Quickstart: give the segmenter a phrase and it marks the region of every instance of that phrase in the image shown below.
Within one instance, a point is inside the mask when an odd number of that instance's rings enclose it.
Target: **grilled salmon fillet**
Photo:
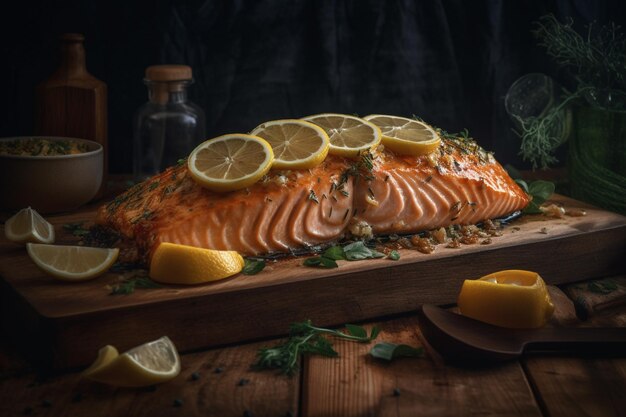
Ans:
[[[523,208],[528,204],[529,198],[490,154],[481,149],[472,141],[460,138],[456,140],[445,138],[437,152],[427,156],[399,156],[385,149],[356,161],[331,155],[320,165],[309,170],[271,171],[263,180],[244,190],[226,193],[212,192],[195,183],[187,171],[186,165],[175,166],[135,186],[99,209],[95,223],[115,230],[135,245],[141,261],[146,262],[161,241],[222,250],[235,250],[245,255],[259,255],[293,250],[321,244],[330,244],[352,235],[367,237],[371,234],[413,233],[455,224],[474,224],[481,221],[506,215]]]

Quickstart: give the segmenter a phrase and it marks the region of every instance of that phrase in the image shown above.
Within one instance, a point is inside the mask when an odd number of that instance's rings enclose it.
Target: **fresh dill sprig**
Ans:
[[[261,348],[257,353],[257,360],[251,367],[256,370],[277,369],[283,374],[292,375],[299,369],[299,359],[302,354],[316,354],[329,357],[335,357],[339,354],[333,349],[332,344],[324,335],[327,335],[346,340],[364,343],[370,342],[376,338],[380,331],[378,327],[374,326],[369,335],[363,327],[349,324],[345,325],[347,332],[313,326],[310,320],[302,322],[292,323],[290,327],[290,335],[286,342],[270,348]]]
[[[550,14],[540,18],[532,32],[539,40],[539,45],[545,48],[547,55],[553,58],[556,63],[569,70],[578,83],[579,87],[592,87],[596,90],[614,91],[618,90],[626,94],[626,39],[619,31],[621,27],[612,22],[603,26],[597,26],[594,22],[586,26],[587,32],[584,37],[573,28],[574,21],[571,17],[563,22],[559,22],[554,15]]]

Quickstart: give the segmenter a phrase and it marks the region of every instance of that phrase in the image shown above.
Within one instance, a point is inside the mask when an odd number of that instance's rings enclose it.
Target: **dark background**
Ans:
[[[503,163],[526,167],[517,155],[519,144],[502,104],[509,85],[523,74],[542,71],[560,79],[560,75],[531,35],[532,22],[549,12],[561,19],[571,15],[580,28],[591,21],[624,23],[626,6],[620,1],[566,0],[562,1],[522,0],[363,0],[359,1],[307,0],[262,1],[252,0],[195,1],[19,1],[1,14],[2,46],[0,121],[0,137],[33,134],[34,87],[52,73],[58,64],[58,35],[75,31],[86,35],[87,66],[91,73],[108,84],[110,169],[114,174],[131,171],[133,112],[148,99],[142,80],[146,66],[163,63],[192,65],[196,82],[190,87],[190,98],[204,109],[207,119],[207,138],[230,132],[247,132],[265,120],[299,117],[322,112],[339,112],[362,115],[380,113],[420,117],[451,132],[466,128]]]

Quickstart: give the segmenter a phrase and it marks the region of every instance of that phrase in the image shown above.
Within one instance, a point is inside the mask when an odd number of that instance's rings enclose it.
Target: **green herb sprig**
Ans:
[[[251,367],[257,370],[278,369],[280,373],[292,375],[299,370],[298,360],[302,354],[316,354],[328,357],[337,357],[338,353],[333,349],[332,344],[325,336],[330,336],[345,340],[363,343],[369,343],[377,337],[380,331],[378,327],[374,326],[369,335],[363,327],[350,324],[345,325],[347,332],[313,326],[310,320],[294,323],[290,327],[290,335],[286,342],[270,348],[261,348],[257,353],[257,360]]]
[[[404,344],[395,344],[387,342],[383,342],[375,345],[370,351],[370,355],[376,358],[391,361],[396,358],[403,357],[422,357],[424,353],[423,347],[415,347]]]
[[[245,257],[244,260],[244,266],[242,271],[244,275],[254,275],[260,272],[264,269],[266,265],[265,260],[262,259],[250,258]]]
[[[110,295],[126,295],[130,294],[134,292],[136,288],[145,289],[161,288],[162,285],[152,280],[148,277],[144,276],[135,276],[124,280],[118,284],[111,287]]]
[[[555,190],[555,184],[548,181],[538,180],[534,181],[529,184],[525,181],[521,179],[516,179],[515,181],[531,198],[530,203],[523,209],[523,213],[530,214],[541,214],[542,212],[540,206],[552,196]]]
[[[74,236],[84,236],[88,234],[89,234],[89,230],[83,227],[84,226],[84,222],[78,222],[74,223],[68,223],[63,225],[63,229],[67,231],[73,235]]]
[[[308,258],[302,263],[306,266],[326,268],[338,268],[337,260],[342,260],[353,261],[357,260],[381,258],[385,257],[385,254],[367,247],[363,241],[357,241],[343,246],[333,246],[327,249],[319,256]],[[396,255],[389,255],[390,259],[395,260],[399,259],[399,254]]]

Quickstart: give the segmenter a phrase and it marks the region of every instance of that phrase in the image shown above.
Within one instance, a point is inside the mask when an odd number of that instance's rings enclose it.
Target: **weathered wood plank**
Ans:
[[[295,416],[298,409],[299,379],[280,377],[268,372],[253,372],[249,368],[254,359],[259,343],[184,355],[180,358],[183,364],[181,374],[170,382],[151,388],[130,389],[116,388],[80,379],[79,373],[65,374],[40,381],[33,373],[0,381],[0,416],[36,415],[57,416],[91,416],[95,417],[124,416],[189,416],[242,417],[246,412],[251,416],[285,416],[289,413]],[[192,376],[196,371],[199,377],[196,381]],[[176,399],[182,401],[178,407],[175,403]]]
[[[500,416],[541,416],[540,411],[519,364],[511,363],[492,368],[480,369],[463,369],[448,367],[423,339],[419,331],[417,318],[411,317],[378,323],[383,330],[377,340],[425,347],[426,355],[421,358],[401,358],[387,364],[369,356],[368,352],[372,345],[341,342],[335,344],[341,359],[314,357],[305,359],[304,373],[305,378],[302,389],[302,415],[307,416],[440,416],[446,415],[463,416],[482,414]]]
[[[539,401],[546,414],[553,417],[581,415],[588,416],[624,416],[626,405],[626,358],[602,358],[567,356],[526,357],[523,362],[531,385],[540,397]],[[575,296],[573,302],[568,299],[570,304],[568,313],[564,314],[564,293],[555,297],[558,290],[551,289],[551,295],[557,306],[554,317],[551,321],[551,325],[562,326],[607,327],[624,327],[626,323],[626,309],[623,304],[616,303],[614,308],[595,308],[606,302],[607,297],[598,297],[598,292],[593,285],[589,286],[590,282],[574,284],[565,288],[565,293]],[[571,319],[575,304],[577,312],[581,312],[581,305],[585,306],[585,318],[589,313],[593,314],[589,319],[582,322]]]

